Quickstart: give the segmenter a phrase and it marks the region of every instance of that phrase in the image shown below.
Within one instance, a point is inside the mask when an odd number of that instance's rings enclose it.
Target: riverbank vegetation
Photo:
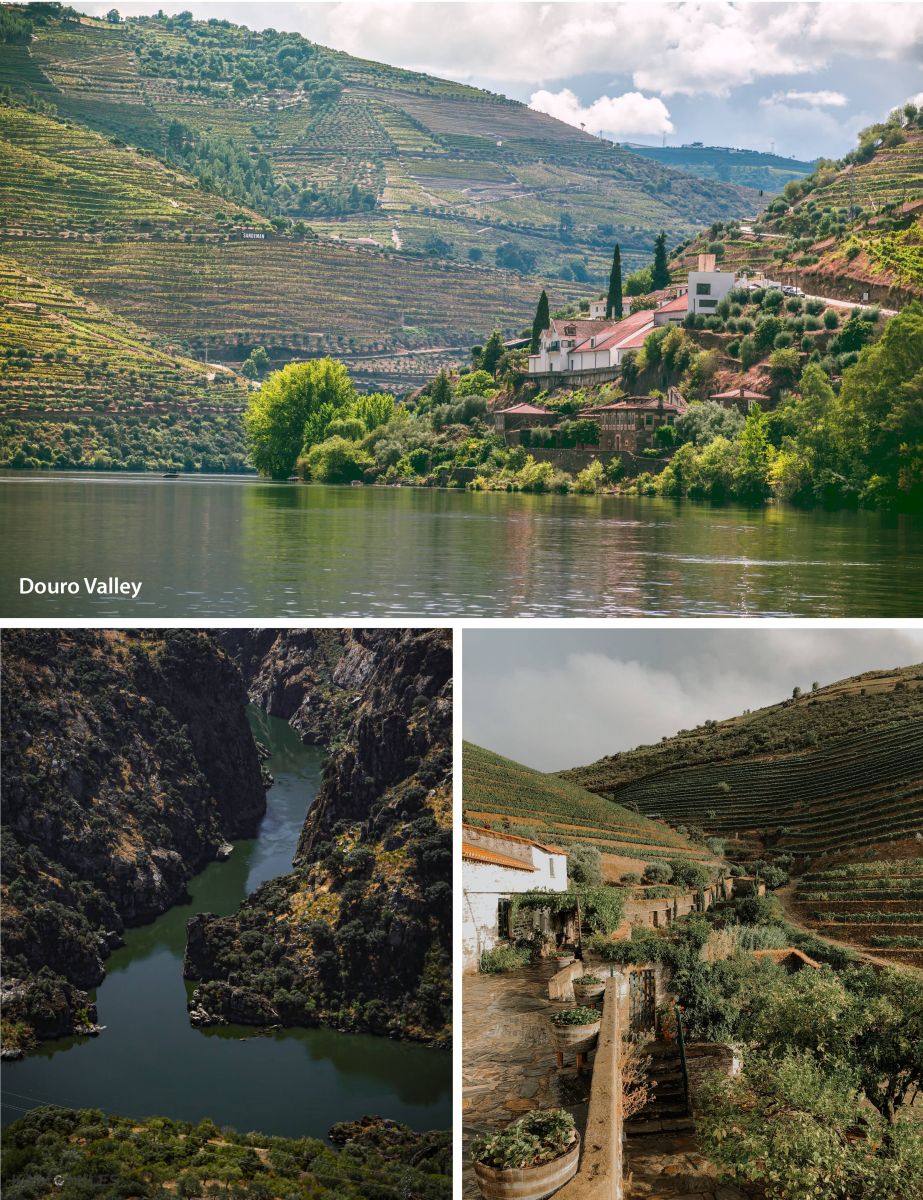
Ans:
[[[256,468],[275,478],[299,477],[326,483],[371,482],[515,491],[597,493],[614,489],[624,494],[763,503],[771,497],[801,505],[896,507],[902,509],[923,508],[923,462],[918,394],[923,363],[923,306],[914,303],[887,324],[876,342],[877,313],[855,313],[844,321],[778,314],[783,294],[769,293],[757,301],[768,309],[759,319],[727,317],[727,323],[754,329],[730,346],[735,354],[767,355],[779,402],[768,412],[755,405],[747,418],[706,399],[719,361],[717,351],[696,344],[694,330],[656,329],[623,372],[626,381],[655,377],[665,386],[675,379],[692,399],[688,411],[663,432],[657,454],[670,460],[657,475],[646,471],[622,482],[620,457],[589,458],[584,468],[571,474],[560,469],[553,452],[539,460],[531,449],[549,444],[544,430],[531,431],[512,446],[494,428],[491,410],[510,399],[510,378],[517,362],[497,334],[476,352],[476,366],[459,376],[440,375],[400,405],[389,394],[359,395],[342,364],[330,359],[293,364],[270,376],[250,401],[245,427]],[[591,406],[625,394],[609,384],[596,398],[579,389],[540,397],[560,417],[550,443],[556,450],[578,445],[591,451],[600,434]],[[824,345],[803,355],[793,348],[787,323],[818,324]]]
[[[63,1200],[129,1200],[139,1197],[179,1197],[196,1200],[218,1195],[233,1200],[365,1200],[393,1200],[410,1194],[421,1200],[447,1200],[451,1193],[451,1131],[418,1133],[394,1122],[371,1119],[332,1127],[331,1138],[341,1149],[314,1137],[295,1138],[236,1132],[206,1119],[196,1124],[159,1117],[138,1120],[102,1114],[99,1110],[39,1107],[5,1129],[3,1160],[4,1194],[9,1200],[33,1200],[53,1194]]]

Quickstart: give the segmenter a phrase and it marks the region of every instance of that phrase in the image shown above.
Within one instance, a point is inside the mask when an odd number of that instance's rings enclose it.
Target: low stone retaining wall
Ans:
[[[548,982],[548,998],[552,1001],[574,1001],[573,981],[588,971],[583,961],[575,961],[557,972]]]
[[[613,459],[620,460],[623,478],[633,478],[642,472],[649,471],[655,474],[660,472],[669,462],[669,456],[661,458],[637,456],[626,450],[611,450],[570,448],[562,449],[539,447],[525,447],[526,451],[540,462],[549,461],[558,469],[574,473],[584,469],[597,459],[605,466]]]
[[[624,1200],[622,1151],[623,1129],[621,1059],[622,1033],[621,1009],[623,981],[616,976],[607,981],[601,1025],[594,1061],[588,1114],[579,1168],[575,1177],[555,1195],[562,1200]]]
[[[534,384],[540,389],[569,388],[591,386],[613,381],[621,376],[621,367],[600,367],[569,371],[559,371],[540,373],[522,373],[519,378],[523,383]]]

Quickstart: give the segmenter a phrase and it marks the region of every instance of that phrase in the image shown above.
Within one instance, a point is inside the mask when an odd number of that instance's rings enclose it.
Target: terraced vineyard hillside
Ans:
[[[825,937],[847,941],[876,955],[921,964],[923,947],[923,777],[923,664],[889,671],[869,672],[756,711],[682,732],[670,738],[563,773],[565,781],[592,789],[599,796],[680,828],[694,826],[725,839],[727,857],[738,862],[791,854],[796,884],[780,893],[796,919]]]
[[[220,20],[197,22],[178,17],[144,17],[115,24],[91,19],[36,21],[30,46],[6,46],[0,80],[19,99],[32,97],[73,121],[187,166],[216,191],[271,215],[306,221],[320,230],[431,258],[464,259],[541,275],[601,282],[607,274],[613,240],[620,240],[626,265],[641,265],[661,227],[675,240],[712,220],[750,215],[756,208],[756,193],[736,185],[683,175],[493,93],[329,51],[294,34],[251,30]],[[208,139],[224,158],[237,158],[237,170],[205,166]]]
[[[923,967],[923,857],[909,857],[896,860],[861,860],[806,873],[799,881],[795,895],[797,911],[803,920],[825,936],[841,939],[865,948],[878,957]]]
[[[671,264],[678,278],[694,264],[697,255],[717,245],[723,267],[796,283],[808,292],[850,300],[868,299],[897,308],[923,293],[923,128],[910,123],[903,128],[883,126],[884,133],[867,141],[863,154],[850,156],[839,164],[821,163],[813,174],[773,201],[755,224],[720,223],[688,244]]]
[[[807,861],[858,846],[872,846],[923,833],[923,665],[871,672],[801,694],[775,705],[679,732],[674,737],[562,773],[561,777],[621,803],[636,802],[641,812],[677,823],[692,822],[723,835],[752,834]]]
[[[466,823],[559,842],[579,841],[595,845],[601,852],[607,876],[617,878],[622,871],[641,870],[644,862],[656,859],[692,858],[705,861],[714,857],[705,849],[665,825],[589,792],[557,776],[542,773],[469,743],[465,743],[463,763],[463,812]]]
[[[38,275],[27,272],[12,259],[0,255],[0,385],[4,396],[0,422],[0,465],[146,470],[191,469],[210,471],[239,471],[249,469],[241,422],[247,387],[239,375],[222,367],[212,368],[185,356],[127,320]]]

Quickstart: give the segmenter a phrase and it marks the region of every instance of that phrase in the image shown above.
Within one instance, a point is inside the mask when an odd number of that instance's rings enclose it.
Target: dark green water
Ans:
[[[319,786],[322,752],[304,746],[285,722],[253,709],[250,719],[256,733],[272,750],[269,766],[276,780],[268,795],[269,808],[256,839],[239,842],[228,862],[211,864],[190,883],[191,904],[175,907],[147,926],[127,931],[126,944],[107,959],[107,977],[97,991],[98,1021],[108,1027],[98,1038],[68,1039],[43,1045],[39,1054],[2,1065],[3,1119],[7,1123],[41,1102],[89,1108],[135,1117],[162,1115],[193,1121],[209,1117],[220,1125],[290,1136],[324,1136],[332,1123],[371,1114],[387,1116],[419,1129],[446,1128],[451,1124],[451,1055],[394,1040],[323,1030],[289,1030],[263,1035],[239,1026],[197,1031],[188,1023],[182,965],[187,918],[200,910],[229,915],[258,884],[290,869],[301,825]]]
[[[379,617],[516,616],[561,617],[760,615],[911,617],[923,613],[923,522],[918,518],[847,512],[831,514],[770,507],[760,510],[645,499],[477,494],[438,490],[271,485],[247,479],[31,474],[8,472],[0,477],[0,515],[5,551],[0,588],[0,615],[11,617]],[[48,580],[112,575],[144,581],[139,599],[20,596],[19,576]]]

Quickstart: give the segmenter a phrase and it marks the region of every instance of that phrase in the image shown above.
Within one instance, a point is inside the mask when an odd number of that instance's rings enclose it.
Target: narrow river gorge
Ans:
[[[260,883],[289,870],[306,815],[320,783],[324,751],[306,746],[286,723],[251,705],[248,711],[254,734],[271,750],[268,765],[275,781],[268,794],[268,808],[256,838],[237,842],[229,861],[210,863],[189,885],[190,903],[171,908],[152,923],[126,931],[125,944],[106,960],[107,977],[96,991],[99,1022],[107,1028],[98,1038],[71,1038],[44,1043],[25,1060],[4,1063],[3,1120],[8,1123],[42,1102],[136,1117],[159,1115],[194,1121],[209,1117],[219,1125],[295,1137],[324,1137],[332,1124],[370,1114],[391,1118],[420,1130],[449,1127],[451,1120],[451,1073],[448,1053],[381,1037],[341,1033],[326,1028],[261,1031],[231,1025],[198,1030],[189,1024],[185,1003],[190,989],[182,975],[186,922],[195,913],[231,914]]]

